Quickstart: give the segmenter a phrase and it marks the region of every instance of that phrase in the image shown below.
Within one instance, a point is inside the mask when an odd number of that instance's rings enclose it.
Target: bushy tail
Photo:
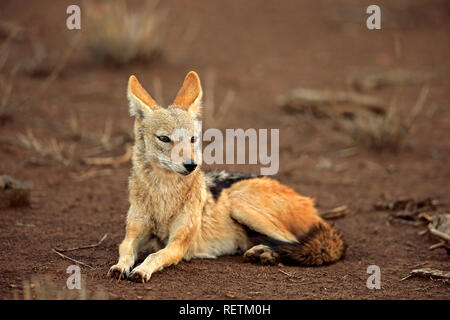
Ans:
[[[320,222],[320,223],[311,228],[309,232],[298,239],[298,242],[286,242],[277,240],[270,238],[264,238],[263,243],[273,249],[279,256],[278,260],[285,264],[289,264],[309,266],[318,266],[326,264],[330,264],[337,261],[343,257],[345,253],[346,247],[341,237],[337,234],[331,226],[324,222]]]

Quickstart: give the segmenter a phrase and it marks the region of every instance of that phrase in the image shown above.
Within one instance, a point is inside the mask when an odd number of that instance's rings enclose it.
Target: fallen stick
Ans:
[[[281,269],[277,269],[280,270],[278,271],[288,276],[289,277],[294,277],[294,275],[292,275],[292,274]]]
[[[298,88],[293,90],[289,93],[278,97],[278,105],[282,107],[288,107],[302,111],[305,108],[314,108],[327,107],[336,108],[337,106],[344,107],[361,107],[376,114],[385,114],[388,105],[381,99],[377,97],[369,95],[361,94],[349,91],[342,91],[320,90],[304,88]],[[350,112],[351,111],[344,108],[342,111]],[[327,110],[322,108],[322,112],[327,113]]]
[[[434,277],[442,279],[450,279],[450,271],[444,271],[436,269],[428,268],[424,268],[422,269],[416,269],[411,271],[409,275],[401,279],[400,281],[403,281],[409,278],[414,276],[425,277]]]
[[[321,217],[325,219],[337,219],[345,216],[349,214],[351,212],[350,211],[347,206],[348,205],[343,205],[332,209],[332,210],[321,213],[320,214]]]
[[[113,174],[113,170],[111,169],[107,169],[97,170],[93,170],[95,169],[87,171],[87,172],[80,175],[77,175],[73,174],[72,177],[75,180],[79,182],[80,182],[96,177],[104,176],[108,176]]]
[[[83,162],[88,165],[95,165],[100,166],[111,165],[115,167],[120,165],[121,164],[126,163],[131,159],[132,153],[132,148],[130,144],[127,144],[126,148],[126,152],[121,156],[115,157],[103,157],[87,158],[83,159]]]
[[[433,245],[429,247],[429,250],[433,250],[441,247],[445,247],[446,243],[443,239],[441,242],[440,240],[440,242]]]
[[[383,88],[384,87],[417,84],[423,84],[428,83],[434,80],[438,77],[438,73],[397,69],[390,70],[383,70],[368,72],[367,70],[363,70],[356,72],[348,78],[349,84],[357,90],[360,91],[366,91]]]
[[[277,269],[280,270],[278,271],[284,274],[290,278],[293,278],[302,279],[302,278],[296,275],[290,273],[281,269]]]
[[[430,233],[438,237],[439,237],[448,242],[450,242],[450,236],[447,234],[438,230],[433,227],[429,227]]]
[[[53,248],[58,252],[65,252],[77,250],[84,249],[92,248],[97,247],[107,238],[108,234],[107,233],[95,244],[87,245],[83,246],[70,248],[66,249],[58,248]]]
[[[94,269],[95,268],[87,264],[70,257],[67,256],[59,252],[53,248],[52,251],[56,253],[60,256],[65,259],[67,259],[71,261],[81,265],[84,266],[88,267],[92,269]]]

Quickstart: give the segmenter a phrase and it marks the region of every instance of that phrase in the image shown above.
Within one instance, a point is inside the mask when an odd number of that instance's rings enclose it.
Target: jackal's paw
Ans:
[[[260,263],[264,265],[272,265],[276,264],[278,258],[278,254],[273,251],[270,247],[263,245],[258,245],[251,248],[244,253],[244,260],[253,263]]]
[[[138,268],[133,269],[129,277],[129,280],[136,282],[139,282],[144,283],[149,281],[151,277],[151,274],[137,267]]]
[[[131,268],[129,267],[123,267],[119,265],[113,265],[109,270],[107,275],[112,278],[119,280],[122,280],[127,278],[130,272]]]

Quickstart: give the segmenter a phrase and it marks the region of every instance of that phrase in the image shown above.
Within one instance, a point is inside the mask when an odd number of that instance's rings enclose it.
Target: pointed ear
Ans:
[[[136,116],[142,120],[146,112],[150,111],[151,112],[158,108],[158,104],[148,93],[141,85],[137,79],[133,74],[129,79],[128,86],[127,94],[129,102],[129,110],[131,116]]]
[[[202,94],[202,90],[199,76],[196,72],[192,71],[187,74],[187,75],[182,86],[177,95],[173,103],[174,106],[181,108],[189,112],[194,115],[198,114],[201,106]]]

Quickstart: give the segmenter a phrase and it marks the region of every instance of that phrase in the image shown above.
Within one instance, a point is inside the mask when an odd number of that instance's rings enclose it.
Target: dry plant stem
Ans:
[[[280,270],[278,271],[286,275],[291,278],[296,276],[294,276],[294,275],[288,272],[281,269],[277,269]]]
[[[327,219],[336,219],[341,218],[349,214],[350,212],[346,204],[332,209],[332,210],[321,213],[320,214],[321,217]]]
[[[221,123],[222,120],[227,111],[228,107],[232,104],[235,98],[235,90],[227,90],[224,99],[217,109],[216,107],[215,100],[215,93],[216,73],[214,69],[209,69],[207,75],[205,85],[206,90],[205,95],[204,103],[208,108],[206,119],[212,124],[216,123]]]
[[[429,88],[428,86],[424,86],[421,90],[418,98],[413,108],[409,114],[408,112],[408,116],[406,120],[406,124],[409,130],[411,128],[414,121],[423,109],[426,100],[429,94]]]
[[[350,77],[349,82],[356,90],[367,91],[382,88],[382,87],[395,86],[413,84],[426,84],[438,77],[436,73],[427,73],[415,71],[399,69],[393,69],[389,70],[385,70],[373,72],[365,70],[359,71],[354,75]]]
[[[45,158],[49,158],[66,166],[72,164],[71,156],[73,155],[74,151],[74,144],[68,147],[60,143],[54,138],[50,140],[47,144],[45,144],[38,140],[34,135],[31,130],[27,130],[27,134],[19,134],[17,137],[20,144],[24,147],[34,151],[42,157]],[[65,153],[69,155],[69,157],[66,157]]]
[[[320,106],[340,104],[346,104],[359,106],[369,108],[376,107],[382,110],[386,109],[386,103],[381,99],[370,95],[366,95],[348,91],[342,91],[320,90],[304,88],[296,88],[286,95],[278,97],[278,104],[281,106],[303,107],[304,106]]]
[[[69,121],[68,125],[62,125],[54,122],[39,118],[35,117],[31,117],[26,115],[22,115],[18,120],[31,125],[41,127],[50,128],[64,135],[75,136],[88,142],[99,145],[99,148],[95,150],[95,153],[99,153],[106,150],[110,150],[114,147],[114,143],[112,137],[111,128],[112,130],[112,120],[108,119],[105,123],[104,131],[102,136],[89,132],[85,131],[81,126],[77,116],[73,116]]]
[[[159,77],[155,76],[152,80],[153,84],[154,94],[156,100],[159,104],[160,105],[165,105],[164,102],[163,95],[163,91],[161,79]]]
[[[81,265],[84,266],[88,267],[92,269],[94,269],[95,268],[87,264],[70,257],[67,256],[61,253],[55,249],[52,249],[52,251],[59,255],[61,257],[65,259],[67,259],[71,261]]]
[[[429,250],[434,250],[438,248],[445,247],[446,243],[446,242],[442,240],[441,242],[440,240],[440,242],[433,245],[429,247]]]
[[[77,250],[84,249],[92,248],[97,247],[102,244],[103,241],[107,238],[108,234],[106,233],[101,239],[100,241],[95,244],[88,245],[77,247],[70,248],[66,249],[58,248],[53,248],[57,251],[60,252],[65,252]]]
[[[87,158],[83,160],[85,164],[90,165],[95,165],[102,166],[106,165],[119,166],[120,164],[127,163],[131,158],[132,152],[132,148],[130,144],[126,144],[126,152],[122,156],[116,157],[103,157],[91,158]]]
[[[23,107],[24,104],[27,104],[27,108],[28,107],[32,106],[48,88],[53,82],[60,74],[63,69],[66,65],[75,48],[79,44],[81,37],[81,33],[76,35],[69,45],[69,46],[62,57],[59,62],[53,70],[51,74],[43,81],[36,91],[32,92],[32,94],[23,100],[19,105],[19,107]]]
[[[167,16],[167,10],[157,7],[160,1],[147,1],[137,10],[130,9],[126,2],[122,0],[120,1],[111,1],[102,3],[90,1],[85,1],[83,5],[86,9],[86,23],[91,32],[85,34],[84,41],[86,46],[95,58],[101,62],[118,64],[122,65],[130,63],[134,61],[147,62],[158,56],[162,49],[166,35],[166,28],[162,25]]]
[[[112,175],[115,172],[111,169],[103,169],[99,170],[95,169],[92,169],[81,175],[74,175],[72,176],[74,180],[81,182],[95,177],[106,176]]]
[[[6,109],[10,99],[13,87],[13,82],[19,68],[19,64],[16,64],[12,69],[9,75],[4,78],[0,75],[0,115],[4,114],[8,111]],[[2,72],[5,65],[9,56],[10,46],[12,40],[13,40],[14,36],[10,35],[5,41],[2,45],[0,52],[0,72]]]
[[[290,278],[302,279],[302,278],[296,275],[290,273],[281,269],[277,269],[280,270],[278,271],[284,274]]]
[[[431,227],[430,229],[430,233],[438,237],[443,239],[448,242],[450,242],[450,236],[440,231],[435,229],[436,228]]]
[[[431,278],[429,277],[434,277],[442,279],[450,279],[450,271],[444,271],[436,269],[428,268],[424,268],[422,269],[416,269],[411,271],[410,274],[400,280],[401,281],[403,281],[409,278],[415,276],[424,277]]]

